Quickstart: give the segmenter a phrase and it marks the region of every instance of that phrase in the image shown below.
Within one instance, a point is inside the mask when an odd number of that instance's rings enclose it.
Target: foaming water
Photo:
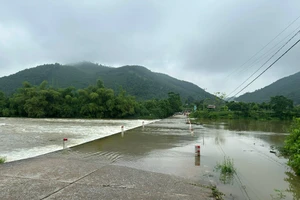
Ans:
[[[1,142],[0,149],[0,156],[5,157],[8,162],[32,157],[63,149],[63,138],[69,139],[66,143],[67,147],[71,147],[91,141],[102,138],[121,132],[121,126],[123,126],[123,130],[126,131],[141,126],[142,126],[143,121],[145,125],[153,122],[156,120],[97,120],[75,119],[39,119],[17,118],[0,118],[0,138]]]

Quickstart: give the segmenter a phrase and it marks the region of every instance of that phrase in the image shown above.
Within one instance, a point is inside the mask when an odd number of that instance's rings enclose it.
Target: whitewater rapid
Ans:
[[[71,147],[108,136],[116,134],[121,132],[123,127],[124,131],[128,130],[157,121],[158,120],[105,120],[69,119],[42,119],[20,118],[0,118],[0,157],[5,157],[7,162],[33,157],[63,149],[63,139],[67,137],[68,141],[66,143],[67,147]]]

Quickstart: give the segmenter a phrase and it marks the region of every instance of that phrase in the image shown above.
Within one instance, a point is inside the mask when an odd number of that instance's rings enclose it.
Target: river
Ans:
[[[62,138],[66,137],[70,138],[69,146],[74,146],[68,150],[70,157],[74,155],[88,159],[96,159],[115,164],[139,169],[184,177],[194,182],[213,184],[226,194],[225,199],[253,199],[257,200],[278,199],[281,194],[285,195],[285,199],[300,199],[300,180],[286,164],[287,160],[277,154],[270,153],[270,149],[276,152],[276,146],[282,146],[290,123],[276,122],[242,121],[201,121],[201,125],[192,125],[193,134],[189,129],[185,116],[177,116],[157,121],[145,121],[145,127],[141,126],[143,120],[68,120],[46,119],[42,120],[32,119],[4,119],[0,123],[0,135],[4,148],[0,146],[0,154],[9,150],[13,154],[28,149],[39,140],[43,141],[48,144],[55,145],[61,150]],[[221,179],[220,173],[214,169],[217,163],[223,161],[225,155],[233,160],[237,172],[234,176]],[[6,139],[7,135],[2,133],[5,126],[15,127],[9,120],[17,120],[15,131],[19,133],[14,137],[13,131],[10,132],[11,136]],[[122,134],[116,134],[94,141],[98,137],[107,136],[108,132],[113,133],[119,132],[121,126],[130,127]],[[201,157],[195,156],[195,145],[201,145]],[[71,144],[71,141],[83,143],[87,136],[93,141],[78,145]],[[43,145],[36,145],[36,151],[43,149]],[[102,136],[98,133],[103,130]],[[116,128],[112,131],[110,127]]]

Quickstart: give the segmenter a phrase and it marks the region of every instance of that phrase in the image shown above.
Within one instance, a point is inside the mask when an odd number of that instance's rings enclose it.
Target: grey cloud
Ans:
[[[253,70],[249,70],[236,76],[229,81],[225,79],[233,70],[247,60],[299,15],[300,2],[296,0],[287,2],[279,0],[269,1],[253,0],[241,1],[237,0],[217,1],[176,0],[156,1],[146,0],[142,1],[134,0],[125,1],[121,0],[82,1],[66,0],[57,1],[47,0],[43,1],[37,0],[20,1],[12,0],[10,1],[1,1],[0,14],[0,51],[5,53],[0,53],[0,74],[9,75],[27,67],[52,62],[68,63],[85,60],[111,65],[117,65],[136,64],[143,65],[154,71],[167,73],[177,78],[193,82],[211,92],[224,90],[228,92],[242,82]],[[300,48],[298,47],[292,51],[260,80],[248,90],[253,90],[264,86],[274,80],[299,71],[298,58]],[[288,30],[286,34],[300,25],[300,18],[295,25]],[[254,70],[259,66],[253,66]]]

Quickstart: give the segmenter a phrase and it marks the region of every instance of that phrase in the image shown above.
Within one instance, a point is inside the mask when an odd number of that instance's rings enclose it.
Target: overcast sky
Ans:
[[[89,61],[116,67],[131,64],[142,65],[155,72],[165,73],[176,78],[194,83],[211,93],[222,92],[233,95],[232,91],[255,71],[282,45],[295,33],[300,24],[300,19],[296,20],[300,15],[300,0],[285,1],[281,0],[84,0],[0,0],[0,77],[10,75],[24,69],[34,67],[41,64],[57,62],[63,64],[85,61]],[[259,89],[281,78],[300,71],[300,43],[285,56],[242,93]],[[289,47],[300,38],[300,33],[266,64],[259,72],[267,67]],[[268,46],[260,52],[263,47],[288,26],[291,25]],[[259,52],[252,60],[242,66],[248,59]]]

